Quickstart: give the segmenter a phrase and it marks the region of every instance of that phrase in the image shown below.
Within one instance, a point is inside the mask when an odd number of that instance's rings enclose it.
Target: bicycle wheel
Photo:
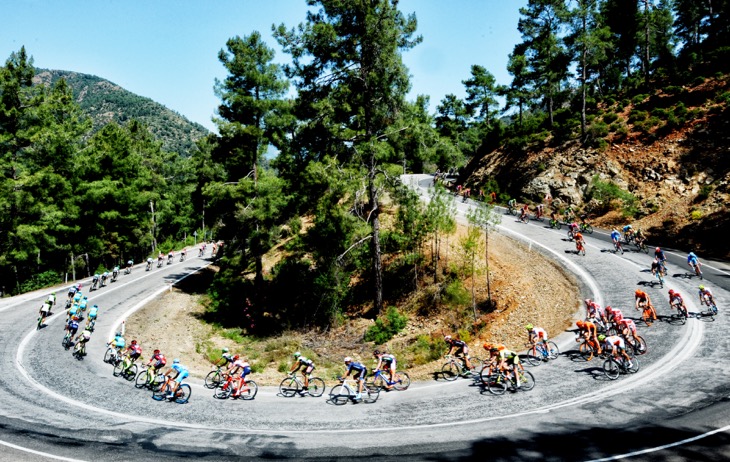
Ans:
[[[191,387],[187,384],[181,384],[178,388],[175,397],[175,401],[179,404],[184,404],[188,402],[191,395]]]
[[[169,385],[164,385],[163,383],[163,386],[159,387],[155,390],[153,390],[152,397],[153,399],[158,401],[162,401],[166,399],[168,388],[169,390]]]
[[[221,376],[220,371],[216,370],[208,373],[204,380],[204,386],[209,389],[213,389],[219,387],[221,383]]]
[[[368,385],[370,387],[381,389],[385,389],[387,385],[386,381],[383,377],[382,373],[378,373]]]
[[[136,376],[135,381],[135,387],[139,389],[144,388],[152,381],[152,377],[148,370],[143,370]]]
[[[232,382],[226,382],[222,383],[221,387],[217,388],[214,393],[214,397],[220,399],[228,399],[232,392]]]
[[[460,372],[460,368],[453,361],[449,361],[442,366],[442,375],[445,380],[450,381],[455,381],[458,377]]]
[[[124,366],[123,362],[119,362],[115,364],[113,370],[113,376],[117,377],[121,375],[123,371]]]
[[[542,353],[535,348],[530,348],[527,352],[525,356],[526,362],[532,366],[539,366],[542,362]]]
[[[315,397],[321,397],[325,390],[325,382],[320,378],[315,377],[309,379],[308,392],[310,396]]]
[[[71,346],[71,340],[69,337],[65,336],[63,339],[62,344],[62,345],[67,351]]]
[[[337,405],[342,405],[346,404],[349,400],[351,395],[349,389],[341,384],[334,386],[330,392],[330,401]]]
[[[296,379],[292,377],[288,377],[283,379],[279,386],[279,392],[282,396],[287,397],[292,397],[299,392],[298,384]]]
[[[124,373],[123,377],[128,381],[134,381],[137,374],[138,368],[137,363],[133,363]]]
[[[525,391],[529,391],[533,389],[535,385],[535,381],[534,377],[532,373],[528,371],[522,371],[520,374],[520,389]]]
[[[638,372],[639,368],[640,367],[638,358],[634,357],[633,357],[631,361],[631,366],[626,365],[626,371],[630,373],[634,373]]]
[[[239,397],[244,400],[253,400],[258,392],[258,386],[255,381],[249,380],[240,392]]]
[[[409,375],[405,372],[401,371],[397,371],[395,375],[395,380],[394,389],[401,391],[408,389],[411,383]]]
[[[376,402],[379,396],[381,389],[378,387],[367,387],[363,390],[364,396],[364,401],[368,403],[372,403]]]
[[[474,373],[475,374],[482,369],[484,364],[481,358],[474,356],[476,357],[471,357],[469,358],[472,368],[470,372]]]
[[[580,344],[579,349],[580,356],[586,361],[590,361],[593,359],[594,355],[594,349],[587,343],[584,342]]]
[[[114,361],[112,359],[114,356],[114,351],[112,348],[108,348],[105,353],[104,356],[103,361],[110,364]]]
[[[505,377],[501,374],[493,374],[487,377],[486,384],[489,392],[495,395],[502,395],[506,392],[507,388],[507,381]]]
[[[588,224],[585,224],[584,229],[585,232],[588,232],[588,234],[592,234],[593,233],[593,229],[592,225]]]
[[[611,357],[604,362],[603,367],[604,374],[611,380],[615,380],[619,377],[620,373],[620,367],[616,361]]]

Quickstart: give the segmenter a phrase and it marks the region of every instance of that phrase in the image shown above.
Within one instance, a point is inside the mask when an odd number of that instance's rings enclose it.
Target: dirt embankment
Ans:
[[[328,378],[342,372],[341,358],[350,355],[369,364],[374,344],[362,341],[365,330],[373,321],[360,318],[350,319],[341,326],[325,331],[289,331],[269,339],[256,339],[206,324],[200,319],[205,310],[204,295],[187,293],[174,288],[127,319],[127,339],[139,339],[145,350],[145,356],[157,347],[170,358],[179,357],[195,376],[202,377],[211,369],[209,357],[218,353],[223,345],[250,359],[253,364],[257,383],[271,385],[278,384],[291,363],[291,353],[299,349],[317,361],[319,375]],[[417,310],[404,306],[400,308],[410,315],[407,327],[386,345],[390,350],[405,355],[409,348],[425,336],[438,342],[443,333],[456,334],[458,328],[471,331],[469,344],[474,355],[483,356],[482,342],[486,341],[502,343],[521,351],[526,339],[525,324],[531,323],[544,328],[554,337],[570,326],[580,300],[576,280],[559,266],[539,253],[497,233],[491,233],[489,251],[492,296],[498,308],[490,314],[480,314],[476,324],[471,316],[471,305],[456,307],[444,305],[423,315],[418,315]],[[409,368],[413,379],[428,379],[443,361],[438,360]],[[458,241],[464,230],[460,228],[456,236],[452,236],[443,255],[447,262],[458,259]],[[486,277],[483,272],[474,280],[477,303],[487,299]],[[467,278],[462,285],[471,292],[471,280]],[[413,364],[407,357],[401,362]]]

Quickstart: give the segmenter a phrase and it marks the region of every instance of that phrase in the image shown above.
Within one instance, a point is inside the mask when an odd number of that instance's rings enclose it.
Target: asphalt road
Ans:
[[[105,341],[122,319],[175,281],[208,263],[205,259],[193,258],[148,272],[138,267],[115,283],[92,293],[90,300],[102,309],[85,361],[77,361],[60,346],[64,331],[58,309],[46,328],[35,332],[35,313],[47,291],[0,301],[2,340],[0,348],[0,460],[146,460],[314,459],[337,460],[360,456],[397,457],[404,460],[598,460],[645,450],[633,457],[637,460],[715,460],[728,456],[728,397],[727,320],[722,311],[728,292],[728,272],[706,270],[706,284],[714,290],[722,312],[716,317],[691,319],[684,326],[662,321],[639,329],[649,345],[649,352],[640,358],[641,371],[611,382],[602,375],[600,362],[573,361],[569,353],[574,344],[572,331],[556,337],[564,355],[553,362],[530,369],[538,383],[533,391],[493,396],[466,379],[417,383],[405,392],[382,393],[377,403],[335,406],[325,398],[282,398],[275,389],[263,388],[254,401],[219,401],[195,379],[191,401],[187,405],[152,401],[150,392],[135,389],[132,384],[111,375],[111,366],[102,362]],[[587,237],[587,256],[577,256],[564,231],[550,230],[545,223],[524,224],[505,214],[498,231],[523,241],[526,265],[531,252],[544,252],[580,279],[583,295],[620,308],[631,317],[639,318],[632,308],[635,287],[645,287],[663,315],[668,315],[666,288],[680,289],[691,302],[690,311],[698,314],[695,278],[686,278],[686,260],[671,260],[665,289],[651,286],[650,257],[633,251],[618,256],[598,233]],[[425,199],[430,177],[417,176],[404,180],[421,190]],[[468,203],[457,202],[462,214]]]

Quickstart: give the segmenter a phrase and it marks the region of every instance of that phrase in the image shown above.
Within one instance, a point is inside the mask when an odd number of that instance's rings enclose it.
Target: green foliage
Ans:
[[[690,219],[694,221],[696,221],[702,219],[703,215],[702,211],[700,210],[695,209],[690,212]]]
[[[390,307],[387,311],[386,315],[377,319],[374,324],[367,328],[364,337],[365,341],[373,342],[377,345],[384,344],[400,332],[407,324],[408,318],[405,314],[401,314],[396,307]]]
[[[441,336],[435,335],[428,335],[422,334],[417,336],[414,342],[407,347],[407,352],[406,356],[411,357],[410,361],[416,366],[425,364],[440,359],[448,350],[446,345]]]
[[[642,103],[646,100],[648,99],[649,95],[645,94],[638,94],[631,99],[631,101],[634,105],[638,105]]]
[[[604,212],[617,207],[620,207],[626,216],[634,216],[638,212],[637,207],[637,202],[635,196],[629,192],[622,189],[615,183],[611,181],[603,181],[596,174],[592,179],[586,194],[586,200],[590,200],[594,199],[598,201]]]
[[[718,103],[723,103],[727,105],[730,104],[730,91],[726,91],[717,95],[716,99],[714,100]]]
[[[608,112],[603,115],[603,122],[608,123],[606,124],[611,124],[617,120],[619,116],[616,113],[612,112]]]
[[[470,303],[471,299],[471,296],[468,290],[464,287],[462,282],[458,279],[452,281],[447,284],[443,291],[443,302],[448,305],[457,306],[464,306]]]
[[[633,110],[629,116],[628,121],[629,123],[633,123],[635,124],[638,122],[643,122],[648,117],[648,113],[647,111],[639,110]]]
[[[695,202],[700,202],[706,200],[712,192],[714,188],[712,184],[705,184],[701,186],[699,191],[695,199]]]
[[[63,282],[61,275],[53,271],[45,271],[45,272],[33,275],[31,278],[23,282],[20,286],[19,293],[27,292],[55,285]]]

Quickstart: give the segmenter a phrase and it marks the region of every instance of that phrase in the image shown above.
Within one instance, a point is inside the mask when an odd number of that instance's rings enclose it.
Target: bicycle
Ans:
[[[624,252],[624,251],[620,240],[616,240],[615,242],[614,240],[614,253],[620,251],[620,252],[623,256]]]
[[[95,324],[96,320],[95,318],[91,319],[90,319],[87,325],[87,329],[92,332],[93,332],[95,328]]]
[[[157,266],[157,268],[161,268],[163,265],[163,259],[158,259]]]
[[[122,360],[115,365],[113,371],[113,376],[120,377],[120,376],[128,381],[134,380],[138,372],[138,368],[136,362],[132,361],[128,355],[125,355]],[[127,362],[131,360],[131,364]]]
[[[699,263],[692,263],[691,265],[694,270],[696,276],[699,277],[700,280],[703,280],[703,276]]]
[[[653,321],[655,320],[654,315],[652,311],[653,306],[649,304],[645,303],[640,303],[638,308],[642,309],[642,320],[646,325],[647,327],[652,325]]]
[[[86,342],[82,341],[78,341],[74,346],[72,353],[72,354],[75,358],[79,360],[83,360],[86,355]]]
[[[124,273],[125,275],[129,275],[131,272],[131,267],[127,267],[126,269],[125,267]]]
[[[634,353],[634,355],[642,355],[646,353],[648,349],[646,342],[641,336],[637,335],[625,336],[621,334],[625,341],[626,345],[630,346]]]
[[[645,254],[649,254],[649,249],[645,243],[643,239],[638,241],[636,239],[635,242],[634,242],[636,246],[638,251],[644,252]],[[666,268],[664,268],[665,274],[666,272]]]
[[[232,396],[234,399],[239,398],[245,400],[252,400],[256,396],[258,389],[258,385],[252,380],[244,380],[239,394],[235,393],[238,391],[233,382],[239,380],[229,374],[214,393],[214,397],[220,399],[227,399]]]
[[[116,270],[114,271],[113,271],[110,283],[116,282],[117,278],[118,278],[118,274],[119,274],[117,270]]]
[[[516,215],[517,210],[514,206],[510,205],[508,205],[507,213],[514,216],[515,215]]]
[[[45,315],[42,314],[38,316],[36,330],[40,330],[44,325]]]
[[[593,226],[586,222],[581,222],[579,225],[579,227],[580,231],[584,233],[587,232],[588,234],[592,234],[593,232]]]
[[[139,389],[147,388],[153,391],[161,387],[165,380],[165,376],[161,373],[154,373],[154,365],[148,365],[145,369],[140,372],[137,375],[135,379],[135,387]]]
[[[545,343],[539,341],[534,344],[525,344],[528,348],[526,355],[526,359],[529,364],[533,366],[538,366],[544,361],[555,360],[559,354],[559,350],[556,344],[552,341],[548,341]]]
[[[561,223],[559,220],[551,218],[549,221],[549,225],[551,229],[552,228],[559,230],[561,227]]]
[[[675,321],[684,326],[688,318],[688,314],[687,309],[683,307],[681,303],[673,302],[670,306],[678,311],[676,313],[672,313],[670,317],[670,322]]]
[[[308,387],[306,391],[304,390],[304,386],[302,381],[296,374],[292,373],[282,380],[279,386],[279,393],[285,397],[292,397],[297,394],[304,395],[305,393],[313,397],[321,397],[325,390],[325,382],[320,377],[310,377],[308,381]]]
[[[517,386],[517,380],[515,379],[514,368],[511,369],[507,372],[501,370],[487,377],[485,383],[489,392],[496,395],[503,395],[509,387],[515,392],[519,390],[528,391],[532,390],[535,385],[535,380],[533,374],[528,371],[521,370],[518,366],[517,373],[519,377],[519,386]]]
[[[152,262],[150,261],[148,261],[146,265],[146,271],[150,271]]]
[[[186,254],[185,253],[181,253],[180,256],[179,261],[182,262],[185,260],[186,256]]]
[[[457,358],[449,355],[446,355],[447,362],[443,364],[441,371],[443,378],[448,381],[455,381],[459,376],[468,377],[472,375],[475,372],[482,369],[483,364],[481,360],[476,357],[468,359],[472,362],[472,370],[467,369],[464,362],[465,358],[461,357]]]
[[[74,345],[72,339],[73,341],[73,336],[71,332],[69,330],[64,337],[62,341],[62,346],[67,350],[68,350]]]
[[[336,385],[331,389],[329,397],[330,401],[336,405],[343,405],[350,401],[356,403],[360,400],[356,399],[358,387],[357,384],[350,385],[351,379],[343,378],[339,378],[340,384]],[[370,387],[367,383],[363,383],[362,394],[361,400],[368,403],[373,403],[377,401],[380,391],[380,387]]]
[[[591,340],[587,340],[583,337],[576,339],[577,342],[580,342],[578,352],[578,357],[582,358],[586,362],[590,361],[596,356],[598,356],[598,346],[595,342]]]
[[[171,255],[169,255],[167,261],[167,265],[171,265],[173,262],[174,257]]]
[[[661,269],[661,268],[655,271],[654,270],[654,275],[657,279],[659,282],[661,288],[665,287],[664,286],[664,282],[663,273]]]
[[[407,389],[411,384],[410,378],[406,372],[397,370],[394,375],[394,380],[392,381],[388,380],[386,371],[379,369],[374,372],[372,380],[367,384],[370,386],[377,387],[383,390],[387,390],[389,386],[395,389],[395,390],[402,391]]]
[[[639,362],[637,358],[632,358],[630,367],[628,361],[622,355],[612,355],[603,363],[603,371],[606,377],[612,380],[616,380],[620,374],[636,373],[639,369]]]
[[[582,242],[583,241],[579,241],[577,242],[576,243],[576,253],[579,255],[585,256],[586,254],[585,247]]]
[[[227,379],[228,375],[228,371],[221,366],[217,366],[215,370],[212,371],[207,374],[204,380],[204,386],[209,389],[213,389],[219,387],[221,383]]]
[[[173,397],[168,397],[168,395],[172,390],[169,376],[162,384],[158,390],[153,390],[152,397],[154,400],[159,401],[167,400],[174,401],[179,404],[184,404],[188,402],[191,395],[191,387],[187,384],[180,384]]]
[[[98,279],[96,279],[92,281],[92,285],[91,286],[90,291],[96,290],[98,287],[98,283],[99,283]]]

